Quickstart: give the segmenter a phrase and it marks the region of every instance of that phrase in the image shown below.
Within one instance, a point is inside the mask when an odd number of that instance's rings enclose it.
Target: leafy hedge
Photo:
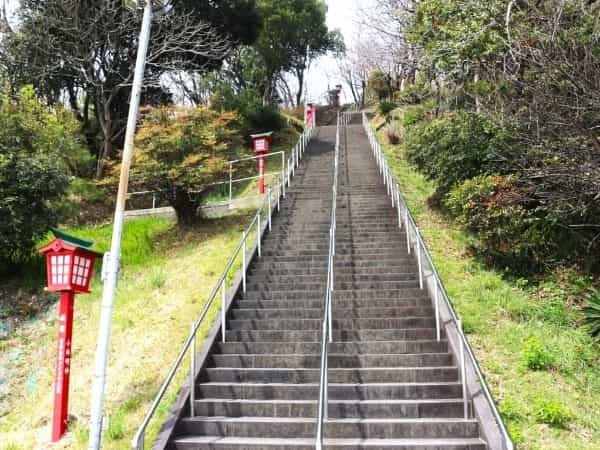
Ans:
[[[11,271],[30,259],[36,242],[49,231],[50,227],[56,225],[59,218],[60,209],[58,203],[68,186],[72,176],[85,170],[90,159],[79,133],[79,126],[71,113],[59,108],[54,109],[45,107],[36,97],[32,88],[24,88],[14,98],[4,94],[0,103],[0,272]]]
[[[445,198],[444,204],[448,211],[465,229],[478,237],[477,249],[492,263],[521,273],[536,272],[542,270],[547,259],[561,252],[558,243],[568,239],[538,205],[529,199],[529,190],[519,185],[516,177],[496,175],[481,175],[465,181],[453,188]]]
[[[430,179],[436,181],[438,186],[436,196],[438,200],[442,199],[454,186],[463,181],[481,174],[489,173],[494,170],[494,162],[497,147],[503,139],[503,130],[487,118],[474,113],[460,112],[452,113],[430,121],[414,120],[407,125],[405,120],[405,153],[408,161],[416,167]]]

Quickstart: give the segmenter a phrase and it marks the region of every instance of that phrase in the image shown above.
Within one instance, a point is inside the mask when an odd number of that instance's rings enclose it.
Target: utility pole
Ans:
[[[106,255],[103,267],[103,279],[104,283],[101,310],[100,327],[95,362],[95,372],[93,381],[89,441],[88,450],[100,450],[102,428],[104,391],[105,387],[113,304],[117,286],[118,278],[126,196],[128,189],[129,173],[133,152],[135,131],[139,113],[140,99],[151,30],[152,14],[152,0],[146,0],[138,46],[138,50],[131,95],[118,191],[116,203],[110,252]]]

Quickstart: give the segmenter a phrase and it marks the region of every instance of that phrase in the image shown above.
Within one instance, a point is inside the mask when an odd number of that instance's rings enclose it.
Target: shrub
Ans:
[[[393,110],[397,108],[397,104],[395,102],[388,100],[383,100],[379,103],[378,107],[379,113],[384,116],[388,116]]]
[[[265,105],[267,106],[260,105],[249,111],[244,111],[244,116],[250,129],[254,133],[273,131],[279,131],[285,127],[285,120],[276,105]]]
[[[124,438],[126,433],[126,429],[123,412],[118,411],[117,412],[109,416],[107,432],[107,436],[109,440],[120,440]]]
[[[454,186],[460,182],[478,175],[491,172],[494,166],[492,162],[494,158],[496,146],[500,143],[503,134],[501,129],[488,119],[478,114],[461,112],[449,114],[440,118],[427,122],[420,122],[408,127],[405,134],[405,148],[407,160],[425,174],[428,178],[436,181],[438,186],[436,193],[437,198],[441,199]]]
[[[557,251],[557,244],[560,240],[561,229],[557,226],[535,205],[529,203],[529,191],[518,184],[515,178],[497,175],[481,175],[465,181],[453,188],[447,195],[443,203],[447,210],[468,231],[477,235],[479,239],[478,250],[486,254],[488,262],[523,273],[530,271],[543,269],[542,262]]]
[[[588,297],[586,306],[583,309],[584,317],[584,321],[590,333],[596,340],[600,341],[600,291],[594,289],[591,295]]]
[[[385,130],[385,132],[388,142],[392,145],[397,145],[400,143],[401,139],[400,133],[398,129],[392,125],[388,125]]]
[[[534,400],[535,415],[537,420],[541,423],[549,425],[553,427],[565,429],[572,418],[572,413],[559,402],[555,400],[548,400],[544,398],[539,398]]]
[[[426,101],[432,94],[431,90],[426,82],[419,80],[415,83],[406,85],[403,91],[396,92],[395,97],[399,104],[406,105],[413,105],[420,104]]]
[[[176,212],[180,224],[188,225],[194,222],[196,218],[197,200],[209,189],[209,184],[225,177],[228,173],[228,161],[234,158],[241,145],[240,138],[240,127],[237,114],[232,112],[218,112],[205,107],[187,108],[163,107],[149,111],[139,128],[136,144],[137,148],[132,174],[148,190],[163,190],[167,199]],[[193,189],[194,197],[189,194]]]
[[[76,132],[78,126],[73,116],[60,109],[49,109],[37,100],[31,88],[23,88],[14,99],[6,95],[1,99],[0,108],[0,218],[0,272],[15,268],[15,264],[21,264],[30,259],[35,243],[48,232],[50,227],[56,225],[58,217],[57,203],[63,195],[69,183],[69,176],[78,166],[84,152],[80,139]]]
[[[433,119],[435,115],[435,111],[437,108],[437,104],[432,101],[429,102],[413,106],[407,109],[404,113],[402,120],[402,126],[406,129],[423,121]]]
[[[534,337],[530,337],[525,343],[524,353],[523,355],[526,366],[532,370],[544,370],[554,366],[554,357],[551,352]]]
[[[372,71],[369,75],[367,84],[368,88],[368,94],[369,98],[379,101],[383,99],[392,95],[391,88],[390,79],[388,75],[380,71],[376,70],[377,71]]]
[[[243,89],[239,92],[233,92],[231,85],[220,86],[216,94],[213,99],[213,108],[218,111],[222,112],[233,111],[237,112],[241,118],[242,124],[250,133],[256,133],[268,131],[278,131],[285,127],[285,120],[281,114],[277,105],[263,105],[261,97],[256,90],[249,88]]]

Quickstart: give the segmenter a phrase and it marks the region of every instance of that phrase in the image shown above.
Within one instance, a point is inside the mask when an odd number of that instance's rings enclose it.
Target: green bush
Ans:
[[[383,100],[379,103],[378,108],[378,110],[380,114],[384,116],[388,116],[393,110],[397,108],[398,105],[393,101],[389,100]]]
[[[279,131],[285,127],[285,120],[279,110],[278,105],[263,105],[261,96],[254,89],[248,88],[235,93],[229,85],[225,85],[219,87],[213,99],[213,108],[218,111],[224,112],[229,111],[234,111],[238,112],[242,120],[243,124],[249,133],[256,133],[270,131]]]
[[[532,370],[544,370],[553,367],[555,363],[555,359],[551,352],[534,337],[530,337],[525,343],[523,355],[524,361],[527,367]]]
[[[559,402],[555,400],[548,400],[544,398],[539,398],[534,400],[535,415],[537,420],[541,423],[549,425],[553,427],[565,429],[573,417],[571,412]]]
[[[415,83],[406,85],[403,91],[396,92],[395,99],[399,104],[404,105],[414,105],[421,104],[433,95],[430,88],[429,88],[427,83],[422,80],[419,80]]]
[[[534,205],[529,204],[528,190],[520,186],[514,178],[497,175],[481,175],[465,181],[453,188],[447,195],[443,203],[447,210],[465,229],[478,236],[477,250],[484,253],[488,262],[522,273],[543,269],[543,262],[558,251],[558,242],[565,239],[560,237],[562,232],[545,214]]]
[[[406,128],[405,139],[405,148],[407,160],[425,174],[428,178],[437,182],[438,188],[435,196],[440,200],[454,186],[460,182],[478,175],[493,171],[494,166],[493,162],[496,152],[496,148],[501,141],[504,131],[484,116],[472,113],[461,112],[448,114],[440,118],[425,122],[419,122]]]
[[[117,411],[109,416],[107,432],[107,436],[110,441],[120,440],[124,438],[126,434],[126,427],[124,418],[124,414],[120,411]]]
[[[583,309],[584,317],[584,321],[590,333],[596,340],[600,341],[600,291],[594,289],[592,293],[588,298],[586,306]]]
[[[74,116],[61,109],[49,109],[36,99],[33,89],[24,87],[14,99],[6,95],[1,99],[0,108],[0,218],[0,272],[12,270],[30,259],[36,242],[47,233],[50,227],[57,224],[59,212],[58,203],[68,186],[70,175],[83,168],[79,165],[86,154],[83,149],[81,137],[77,134],[78,126]]]
[[[413,106],[407,109],[404,113],[402,120],[402,124],[405,129],[417,124],[426,120],[433,119],[435,116],[435,111],[437,107],[436,103],[432,101]]]
[[[279,131],[285,127],[285,118],[281,115],[277,106],[273,105],[258,105],[253,110],[244,112],[243,116],[246,120],[249,127],[253,134],[256,133],[272,131]]]

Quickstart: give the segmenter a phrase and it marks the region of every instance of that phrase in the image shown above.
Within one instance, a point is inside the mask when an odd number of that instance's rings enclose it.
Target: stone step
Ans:
[[[393,282],[410,280],[414,280],[418,279],[418,271],[413,271],[409,272],[399,271],[395,273],[366,274],[347,273],[336,271],[334,273],[336,282],[342,282],[346,283],[351,282]],[[268,282],[283,283],[287,282],[293,285],[306,283],[325,282],[327,279],[327,270],[322,270],[321,273],[312,275],[302,275],[296,274],[292,275],[260,273],[253,272],[252,281],[261,283]]]
[[[398,255],[398,257],[390,258],[357,259],[349,257],[348,255],[341,255],[337,254],[334,261],[336,270],[342,268],[370,268],[382,271],[390,268],[405,267],[410,266],[414,268],[415,260],[409,255]],[[280,257],[258,258],[253,264],[252,268],[266,268],[297,269],[307,267],[327,267],[328,261],[328,254],[324,257],[315,258],[309,257]]]
[[[328,414],[330,418],[384,418],[388,417],[407,418],[460,417],[463,413],[463,402],[462,398],[426,399],[401,400],[395,399],[373,400],[330,400],[328,404]],[[317,418],[317,400],[253,400],[231,399],[201,399],[195,401],[195,411],[197,415],[212,416],[226,416],[231,417],[254,416],[274,418],[287,417],[298,417]]]
[[[390,367],[380,368],[376,367],[362,368],[330,368],[328,372],[328,380],[332,383],[405,383],[428,382],[447,382],[456,381],[460,378],[458,368],[453,366],[445,366],[433,367]],[[308,368],[304,367],[290,368],[268,368],[206,367],[199,381],[203,382],[256,383],[318,383],[320,379],[320,368]]]
[[[436,382],[434,383],[375,383],[345,384],[329,383],[329,398],[333,400],[346,400],[350,399],[375,400],[395,399],[456,398],[462,395],[462,385],[458,382]],[[256,399],[280,399],[293,400],[310,399],[317,400],[319,388],[318,383],[302,384],[280,383],[214,383],[201,383],[196,386],[198,398]]]
[[[396,329],[387,330],[383,329],[345,330],[334,329],[332,334],[334,341],[339,342],[369,341],[410,340],[436,339],[436,330],[432,327],[426,328]],[[320,340],[320,329],[315,329],[311,330],[226,330],[227,342],[270,342],[274,341],[285,342],[302,342]]]
[[[275,438],[269,439],[261,438],[206,436],[187,436],[173,439],[174,450],[203,450],[207,449],[220,450],[263,450],[267,449],[280,450],[314,450],[315,446],[314,438]],[[368,439],[357,438],[359,439],[325,439],[323,446],[323,450],[351,450],[374,449],[407,450],[486,450],[485,442],[478,438],[460,439]]]
[[[333,319],[333,330],[353,330],[376,329],[388,329],[435,328],[435,322],[434,318],[424,317],[413,317],[391,318],[381,317],[383,318]],[[277,320],[259,319],[250,319],[244,320],[232,319],[227,321],[227,326],[232,330],[320,330],[322,319],[281,319]]]
[[[333,306],[335,311],[339,309],[385,308],[431,307],[431,301],[427,298],[406,298],[404,299],[366,299],[346,300],[334,299]],[[311,300],[249,300],[237,299],[233,305],[233,308],[251,309],[286,309],[293,308],[300,309],[304,308],[321,309],[324,304],[324,297]]]
[[[354,354],[372,354],[376,353],[387,354],[393,353],[397,354],[408,353],[444,353],[448,351],[448,342],[443,339],[439,341],[432,339],[426,340],[391,341],[335,342],[328,344],[329,353]],[[266,342],[262,343],[250,342],[218,342],[215,349],[218,353],[225,354],[302,354],[321,353],[321,341],[311,342]]]
[[[422,290],[417,287],[409,287],[401,289],[352,289],[348,290],[336,288],[333,294],[334,299],[350,300],[355,299],[397,299],[421,297],[427,298],[426,290]],[[304,290],[269,290],[269,292],[258,290],[252,290],[248,289],[246,293],[241,293],[239,298],[248,299],[266,299],[270,300],[285,299],[322,299],[324,287],[317,292]],[[417,284],[416,282],[411,284]]]
[[[383,437],[387,439],[414,438],[469,438],[478,437],[479,426],[475,420],[449,419],[353,419],[330,419],[325,424],[324,433],[327,438],[364,439],[375,439]],[[280,418],[276,421],[263,417],[246,417],[234,418],[203,416],[198,416],[193,418],[185,418],[180,422],[178,431],[185,434],[200,435],[274,438],[281,437],[293,437],[310,438],[315,436],[315,420],[308,418]]]
[[[342,309],[336,306],[333,311],[335,317],[352,318],[409,317],[433,317],[434,311],[430,306],[399,308],[366,308]],[[323,314],[322,308],[300,308],[299,307],[286,309],[281,308],[269,309],[255,309],[235,308],[231,310],[229,316],[234,319],[263,319],[282,318],[286,319],[299,318],[307,319],[322,318]]]
[[[390,281],[345,281],[334,278],[334,289],[339,291],[352,290],[394,289],[414,288],[418,286],[418,278],[416,274],[414,275],[406,276],[406,280]],[[292,285],[295,291],[301,290],[310,292],[323,291],[326,286],[326,281],[304,282],[300,280],[294,283],[289,282],[261,281],[253,281],[247,280],[247,291],[276,292],[286,292]]]
[[[361,368],[384,367],[418,367],[451,366],[453,362],[453,356],[449,353],[388,354],[341,354],[329,353],[328,358],[328,367],[333,368]],[[264,368],[293,368],[298,367],[305,368],[320,368],[321,362],[321,356],[319,352],[312,354],[212,354],[212,361],[215,367]]]
[[[381,275],[387,277],[398,274],[417,273],[417,270],[412,263],[407,261],[406,265],[401,265],[387,268],[371,267],[334,267],[334,274],[337,276],[347,277],[354,276],[360,277]],[[305,268],[300,267],[296,268],[283,268],[275,265],[268,267],[257,265],[252,267],[248,272],[248,276],[287,276],[291,277],[304,276],[319,276],[326,272],[326,260],[321,267],[311,265]]]

